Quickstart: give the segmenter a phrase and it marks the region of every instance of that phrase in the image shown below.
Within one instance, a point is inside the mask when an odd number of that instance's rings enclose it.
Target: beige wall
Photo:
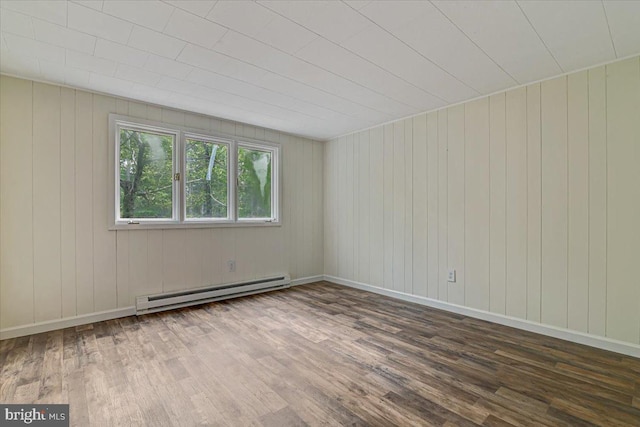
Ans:
[[[325,146],[325,274],[340,278],[541,323],[634,343],[640,343],[640,57],[531,85],[336,139]],[[447,269],[457,269],[457,283],[447,283]]]
[[[349,135],[325,144],[245,125],[101,95],[0,76],[0,329],[133,305],[134,296],[287,272],[296,278],[325,274],[372,285],[632,343],[640,343],[640,58],[633,58]],[[283,227],[274,228],[223,228],[191,230],[107,231],[107,205],[109,186],[107,179],[107,115],[111,112],[281,142],[284,160]],[[226,273],[225,261],[236,258],[238,272]],[[446,283],[447,269],[457,269],[457,283]]]
[[[135,296],[233,281],[289,272],[294,279],[322,274],[322,187],[323,143],[250,126],[106,96],[2,76],[0,82],[0,329],[134,305]],[[107,206],[110,189],[107,179],[108,163],[108,113],[115,113],[282,143],[283,160],[283,227],[274,227],[108,231]],[[228,274],[225,262],[236,259],[238,271]]]

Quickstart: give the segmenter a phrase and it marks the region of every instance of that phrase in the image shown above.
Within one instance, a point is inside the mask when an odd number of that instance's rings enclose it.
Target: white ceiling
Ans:
[[[142,1],[50,1],[0,0],[0,72],[74,86],[221,117],[320,139],[324,139],[562,73],[640,53],[640,1],[216,1],[212,0]]]

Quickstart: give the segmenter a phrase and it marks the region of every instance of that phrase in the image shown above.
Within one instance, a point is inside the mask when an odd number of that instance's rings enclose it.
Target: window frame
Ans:
[[[116,210],[114,211],[115,219],[115,223],[121,225],[123,224],[132,225],[143,222],[153,224],[175,224],[179,222],[179,215],[176,208],[181,198],[181,186],[174,178],[179,155],[178,150],[178,145],[179,133],[173,130],[157,126],[152,126],[124,121],[116,121],[114,130],[116,139],[115,144],[115,172],[114,170],[116,180],[115,185],[115,198]],[[124,219],[120,217],[120,196],[121,192],[120,181],[120,130],[124,128],[128,130],[158,134],[170,135],[173,137],[172,158],[172,205],[171,210],[172,214],[171,218],[126,218]]]
[[[281,226],[281,221],[282,149],[281,144],[277,143],[242,137],[216,132],[114,114],[109,114],[109,195],[109,230],[161,229],[178,228],[248,227],[255,226]],[[120,218],[120,132],[122,128],[146,132],[173,135],[173,186],[172,219],[139,218],[125,219]],[[228,145],[227,213],[227,218],[186,218],[186,147],[187,139],[197,140]],[[237,185],[238,181],[238,151],[240,147],[270,152],[272,156],[271,161],[271,204],[272,218],[239,218]],[[175,173],[180,173],[180,180],[175,179]]]
[[[244,223],[260,221],[269,222],[274,221],[274,218],[279,218],[279,203],[274,203],[275,200],[279,200],[279,173],[280,169],[279,162],[279,146],[272,146],[265,143],[257,144],[249,140],[241,139],[237,139],[234,151],[234,168],[235,166],[234,176],[236,180],[235,191],[235,213],[234,215],[237,222]],[[271,204],[272,218],[240,218],[238,211],[239,207],[237,190],[238,170],[237,165],[238,151],[241,147],[245,147],[249,149],[271,153]]]
[[[232,170],[235,163],[232,152],[233,150],[233,140],[199,133],[189,132],[182,132],[182,144],[180,152],[182,157],[181,167],[182,171],[181,173],[182,181],[181,186],[184,192],[184,196],[179,200],[182,221],[186,224],[211,224],[216,223],[220,224],[233,222],[234,217],[233,214],[235,195],[235,187],[232,183]],[[186,174],[187,166],[186,149],[187,139],[192,139],[194,140],[226,145],[228,150],[227,159],[227,218],[195,218],[191,219],[187,218],[186,187]]]

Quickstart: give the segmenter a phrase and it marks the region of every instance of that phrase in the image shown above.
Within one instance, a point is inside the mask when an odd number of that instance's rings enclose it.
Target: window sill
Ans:
[[[243,221],[239,222],[209,222],[161,223],[121,224],[116,224],[109,226],[108,231],[120,231],[125,230],[129,231],[138,230],[177,229],[192,229],[215,228],[235,228],[258,227],[279,227],[283,224],[279,222],[252,221]]]

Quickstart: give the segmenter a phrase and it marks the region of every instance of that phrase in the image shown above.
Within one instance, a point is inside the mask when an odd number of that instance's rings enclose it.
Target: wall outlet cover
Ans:
[[[448,273],[448,282],[456,282],[456,270],[449,270]]]

